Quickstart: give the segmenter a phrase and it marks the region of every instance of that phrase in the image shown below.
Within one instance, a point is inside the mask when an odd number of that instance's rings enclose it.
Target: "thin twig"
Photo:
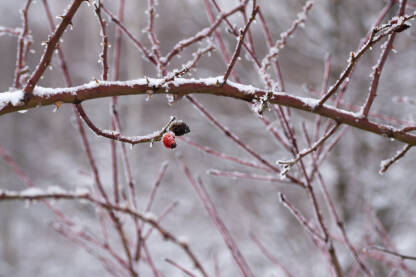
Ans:
[[[392,165],[405,155],[412,147],[412,145],[405,145],[402,150],[398,151],[396,154],[396,155],[389,159],[385,160],[382,161],[380,166],[381,166],[380,170],[379,171],[380,174],[384,174],[390,167]]]
[[[92,204],[100,206],[108,210],[115,212],[119,212],[127,214],[136,217],[141,220],[149,224],[161,234],[163,238],[172,242],[182,248],[183,250],[194,263],[195,266],[200,272],[204,277],[207,277],[208,275],[195,255],[191,250],[188,244],[180,240],[175,236],[171,233],[159,225],[158,221],[150,217],[146,216],[128,207],[124,206],[117,206],[113,204],[95,198],[90,194],[85,192],[81,193],[74,193],[72,194],[67,192],[63,193],[41,193],[36,195],[26,194],[21,194],[14,192],[2,192],[1,200],[31,200],[54,199],[68,199],[72,200],[74,199],[87,200]]]
[[[374,26],[371,31],[370,36],[366,43],[359,48],[356,52],[351,52],[349,57],[347,66],[335,83],[334,85],[330,87],[327,93],[323,96],[321,98],[317,107],[320,107],[337,91],[340,86],[347,78],[353,69],[359,58],[363,56],[367,51],[383,38],[392,34],[396,32],[400,28],[408,21],[416,17],[416,15],[411,15],[402,18],[404,19],[398,24],[389,26],[386,31],[382,32],[378,34],[380,32],[378,28]]]
[[[256,2],[257,1],[253,0],[253,10],[251,15],[248,21],[243,30],[240,30],[240,32],[237,45],[230,62],[224,75],[222,84],[220,85],[224,85],[226,83],[229,76],[236,62],[239,57],[242,45],[245,37],[249,29],[251,24],[255,19],[256,15],[259,11],[259,7],[257,5],[256,7]]]
[[[152,143],[156,141],[160,141],[164,133],[166,133],[170,125],[175,119],[173,116],[170,119],[161,130],[148,135],[142,136],[127,137],[122,135],[116,131],[112,131],[100,129],[94,125],[85,112],[81,105],[82,104],[76,104],[77,111],[78,111],[82,119],[84,120],[88,127],[98,135],[106,138],[131,144],[133,145],[141,143]]]
[[[252,277],[254,276],[249,267],[245,259],[241,253],[236,243],[232,237],[229,231],[223,222],[220,218],[214,204],[210,198],[201,180],[196,181],[192,175],[190,170],[181,157],[180,157],[179,161],[186,176],[189,181],[193,187],[208,213],[211,219],[214,223],[231,253],[231,254],[239,269],[241,274],[245,277]]]
[[[300,211],[295,208],[295,207],[287,198],[283,193],[279,193],[278,195],[278,199],[280,203],[290,211],[295,218],[301,225],[304,229],[308,233],[313,237],[323,242],[324,238],[320,232],[313,226],[312,226],[311,222],[302,215]]]
[[[416,256],[413,256],[405,255],[392,251],[380,246],[373,246],[365,248],[369,250],[374,250],[379,251],[393,255],[398,257],[403,260],[411,260],[416,261]]]
[[[165,57],[161,57],[161,62],[163,66],[167,66],[171,59],[176,56],[180,53],[187,47],[210,36],[214,32],[224,19],[234,14],[245,7],[242,3],[234,8],[229,11],[225,13],[220,14],[211,26],[204,29],[200,31],[192,37],[179,41]]]
[[[209,147],[199,144],[196,142],[184,137],[178,137],[177,139],[182,141],[194,147],[202,152],[215,156],[219,158],[246,166],[262,170],[264,171],[273,172],[270,168],[263,165],[261,165],[251,161],[247,161],[224,153],[222,152],[217,151]]]
[[[389,35],[387,42],[382,47],[382,52],[377,64],[373,69],[372,78],[370,89],[366,103],[362,107],[361,111],[361,115],[365,118],[367,118],[371,107],[374,100],[377,95],[377,91],[380,78],[384,65],[387,60],[388,55],[389,55],[393,48],[393,44],[397,33],[393,31],[393,33]],[[407,0],[402,0],[398,15],[400,17],[404,15]]]
[[[154,58],[146,48],[132,35],[122,23],[119,19],[118,19],[103,5],[102,4],[102,9],[111,19],[119,28],[133,43],[139,50],[144,56],[148,61],[155,65],[157,64],[156,60]]]
[[[252,233],[250,235],[252,239],[257,246],[264,255],[274,264],[279,267],[286,277],[293,277],[293,275],[287,270],[285,266],[283,266],[281,262],[273,255],[269,252],[259,239]]]
[[[165,258],[165,261],[170,264],[182,271],[185,275],[192,277],[196,277],[196,275],[191,272],[183,267],[172,260],[168,258]]]
[[[234,179],[241,179],[252,180],[268,182],[275,183],[291,184],[298,185],[297,183],[293,183],[287,180],[285,180],[280,177],[278,177],[270,175],[262,175],[251,173],[247,173],[236,171],[223,171],[215,169],[209,169],[208,171],[207,169],[207,174],[211,175],[216,176],[226,177]]]
[[[70,25],[72,26],[72,19],[73,17],[84,0],[74,0],[70,7],[67,9],[66,14],[62,16],[62,20],[53,33],[49,38],[46,49],[40,61],[35,70],[32,74],[25,87],[24,86],[25,100],[27,101],[31,98],[33,90],[50,63],[52,56],[61,37],[66,28]]]
[[[281,165],[284,165],[285,167],[281,174],[287,174],[287,173],[291,167],[292,167],[304,157],[313,152],[317,150],[327,139],[333,135],[340,125],[339,123],[336,123],[328,132],[317,141],[309,148],[304,150],[303,151],[298,153],[295,159],[287,161],[278,161],[277,163]]]
[[[28,21],[28,11],[31,4],[33,0],[27,0],[24,8],[20,11],[22,16],[22,28],[18,35],[18,43],[16,64],[14,82],[14,88],[21,88],[21,77],[25,72],[25,59],[24,55],[25,49],[30,44],[31,38],[28,38],[29,34]]]

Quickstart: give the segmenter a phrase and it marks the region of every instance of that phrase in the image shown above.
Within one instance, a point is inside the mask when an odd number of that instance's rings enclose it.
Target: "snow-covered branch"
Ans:
[[[0,94],[0,115],[33,108],[39,106],[53,105],[57,103],[79,103],[88,100],[113,96],[159,94],[170,94],[179,97],[191,94],[206,94],[229,97],[236,99],[254,103],[266,98],[269,103],[285,106],[317,114],[332,119],[341,124],[345,124],[360,129],[400,141],[412,145],[416,145],[416,135],[403,132],[399,128],[395,128],[389,125],[376,123],[360,116],[360,114],[341,109],[328,105],[318,106],[319,99],[299,97],[285,93],[276,92],[265,90],[248,85],[244,85],[228,81],[226,85],[220,86],[222,77],[212,77],[214,78],[196,79],[188,79],[178,78],[171,82],[165,84],[165,79],[154,79],[148,78],[125,81],[93,81],[86,84],[74,87],[64,88],[51,88],[35,87],[32,98],[26,104],[23,100],[25,94],[20,90],[7,92]]]

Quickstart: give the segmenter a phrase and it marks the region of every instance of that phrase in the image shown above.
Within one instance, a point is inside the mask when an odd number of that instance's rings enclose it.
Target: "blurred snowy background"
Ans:
[[[163,226],[187,240],[212,274],[214,267],[214,256],[218,257],[221,276],[236,276],[238,271],[222,239],[183,173],[176,156],[181,153],[195,175],[202,177],[223,219],[241,248],[256,276],[284,276],[282,272],[268,261],[251,240],[249,234],[254,233],[294,276],[329,276],[328,264],[302,228],[285,208],[278,203],[277,192],[284,192],[306,216],[313,217],[308,199],[303,189],[285,184],[217,177],[205,174],[208,169],[249,171],[226,161],[204,154],[181,141],[175,151],[167,151],[159,142],[153,145],[143,144],[127,149],[142,210],[162,164],[168,160],[169,166],[155,200],[153,211],[157,216],[173,201],[180,203],[163,222]],[[323,165],[322,172],[352,242],[365,247],[367,237],[375,233],[366,213],[366,204],[371,204],[399,252],[416,256],[416,212],[414,170],[416,157],[412,151],[384,175],[378,175],[380,161],[391,157],[403,144],[350,128]],[[377,0],[317,0],[303,28],[298,30],[281,53],[279,59],[288,92],[301,96],[312,96],[305,87],[320,89],[326,52],[332,55],[331,85],[344,68],[350,51],[354,51],[388,1]],[[56,185],[71,190],[80,187],[91,187],[94,181],[75,124],[71,105],[64,105],[55,113],[52,106],[30,110],[26,113],[7,114],[0,118],[0,142],[38,187]],[[56,219],[43,204],[26,205],[21,202],[0,202],[0,276],[108,276],[98,260],[50,228]],[[185,100],[169,105],[165,96],[154,96],[147,102],[143,96],[120,97],[119,110],[125,135],[146,134],[160,128],[171,115],[186,121],[191,128],[190,139],[228,154],[250,159],[246,153],[221,133]],[[393,101],[393,96],[415,96],[416,32],[412,27],[398,36],[394,46],[398,53],[390,55],[383,73],[373,112],[407,122],[414,122],[415,110],[413,106]],[[92,8],[84,3],[73,20],[74,30],[64,33],[62,45],[75,86],[101,77],[101,65],[97,62],[100,51],[100,30]],[[198,95],[199,100],[246,143],[271,162],[289,158],[246,103],[218,97]],[[178,41],[194,34],[209,24],[202,1],[159,0],[155,28],[161,42],[161,50],[164,54]],[[297,0],[258,1],[269,24],[274,40],[288,28],[305,2]],[[367,95],[371,67],[376,63],[380,49],[379,45],[360,61],[344,101],[352,105],[360,105]],[[184,276],[180,271],[165,262],[163,258],[172,258],[191,269],[190,262],[176,246],[162,240],[159,235],[154,234],[149,243],[153,258],[163,276]],[[157,76],[154,67],[144,60],[133,45],[123,37],[120,80]],[[41,1],[37,0],[29,9],[29,26],[35,42],[27,61],[32,71],[43,53],[41,42],[47,40],[49,28]],[[16,53],[16,37],[0,36],[0,91],[6,91],[12,86]],[[147,36],[141,31],[147,26],[146,1],[126,0],[125,26],[148,47]],[[112,184],[110,142],[87,130],[104,184],[109,190]],[[100,233],[94,208],[76,201],[54,203],[83,226]],[[84,107],[98,127],[110,128],[109,108],[110,98],[85,102]],[[26,0],[0,1],[0,26],[21,27],[19,12]],[[203,57],[192,77],[221,76],[227,68],[217,50],[211,57]],[[0,189],[20,190],[25,187],[7,164],[0,159]],[[243,83],[263,86],[243,52],[236,69]],[[56,55],[52,63],[53,69],[47,71],[39,84],[48,87],[65,87]],[[266,46],[260,24],[256,22],[251,28],[259,57],[265,56]],[[354,262],[346,247],[336,245],[345,273],[352,268]],[[300,129],[302,121],[313,122],[313,116],[292,110],[294,127]],[[50,0],[50,5],[54,15],[61,15],[70,1]],[[179,67],[200,44],[182,53],[182,58],[175,59],[170,69]],[[224,35],[229,52],[234,49],[236,41],[232,35]],[[378,276],[387,276],[386,269],[369,260]],[[237,1],[217,1],[225,11],[234,6]],[[117,1],[103,1],[112,11],[117,12]],[[232,16],[231,21],[238,26],[242,26],[241,16]],[[114,24],[109,23],[110,40],[114,38]],[[151,276],[145,267],[140,269],[143,276]],[[396,4],[387,19],[397,14]],[[120,173],[120,183],[127,184],[124,175]],[[409,267],[416,271],[415,263],[407,262]],[[331,220],[332,231],[338,233]],[[227,33],[223,24],[220,31]]]

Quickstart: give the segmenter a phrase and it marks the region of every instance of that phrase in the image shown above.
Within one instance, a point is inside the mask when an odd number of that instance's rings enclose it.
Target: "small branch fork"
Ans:
[[[86,200],[92,204],[97,205],[106,209],[126,214],[135,217],[148,224],[158,231],[163,238],[179,246],[187,254],[201,274],[206,277],[208,276],[201,264],[189,247],[187,243],[183,242],[177,238],[171,233],[162,227],[160,225],[156,220],[128,207],[115,205],[95,198],[88,192],[83,191],[83,192],[46,192],[39,190],[34,191],[30,190],[19,192],[0,190],[0,201],[13,200],[28,200],[32,201],[43,200],[69,200],[73,199],[80,200]]]
[[[371,107],[373,102],[377,95],[377,91],[380,78],[383,68],[388,56],[393,49],[393,45],[397,32],[392,32],[394,33],[390,34],[385,45],[382,46],[383,49],[380,57],[376,65],[372,74],[372,79],[370,87],[370,91],[367,98],[366,102],[363,106],[361,111],[362,113],[362,117],[367,118]],[[402,0],[400,6],[398,16],[403,18],[407,1],[408,0]],[[406,24],[401,26],[407,26]],[[397,28],[396,31],[400,31]]]
[[[351,52],[346,69],[342,72],[340,76],[333,86],[322,96],[317,107],[321,106],[333,95],[334,95],[343,82],[346,80],[353,69],[358,60],[372,47],[378,42],[385,37],[393,34],[405,26],[406,22],[415,18],[416,14],[408,16],[403,16],[401,21],[393,23],[394,20],[388,24],[380,27],[374,27],[370,33],[370,37],[366,42],[359,50],[355,52]],[[386,58],[390,50],[386,50],[382,56],[386,56],[384,59]],[[381,69],[384,63],[384,61],[377,66]],[[375,82],[373,86],[375,86]]]
[[[162,129],[158,131],[148,135],[142,136],[129,137],[123,136],[119,133],[117,131],[103,130],[95,126],[86,114],[84,110],[80,104],[76,104],[77,111],[81,117],[91,130],[95,132],[98,135],[110,139],[126,143],[133,145],[141,143],[152,143],[156,141],[160,141],[164,133],[166,133],[171,124],[176,118],[172,116]]]
[[[336,123],[328,132],[317,141],[316,140],[315,144],[308,149],[303,150],[302,152],[298,153],[295,159],[288,161],[277,161],[277,164],[282,165],[284,165],[284,171],[283,169],[281,173],[284,177],[290,169],[291,168],[304,157],[317,150],[327,139],[333,135],[340,125],[339,123]]]
[[[238,58],[239,58],[242,45],[243,45],[244,39],[249,29],[252,22],[254,21],[259,10],[259,8],[256,4],[256,0],[253,0],[253,8],[252,13],[248,21],[243,30],[240,30],[240,32],[238,42],[236,48],[229,64],[223,78],[222,86],[226,83],[229,76]]]
[[[43,74],[51,62],[52,56],[59,42],[59,41],[65,30],[69,25],[72,25],[72,19],[75,14],[84,0],[74,0],[64,16],[62,16],[62,21],[57,27],[54,32],[49,38],[46,49],[40,61],[35,70],[32,74],[23,90],[25,95],[25,102],[29,101],[32,96],[33,90]]]
[[[398,151],[395,156],[387,160],[382,161],[381,163],[381,167],[379,171],[380,174],[384,174],[389,168],[401,158],[403,158],[408,151],[412,148],[412,145],[405,145],[402,150]]]

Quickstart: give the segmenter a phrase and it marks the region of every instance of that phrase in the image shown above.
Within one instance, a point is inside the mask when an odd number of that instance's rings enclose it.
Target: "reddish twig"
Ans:
[[[382,46],[382,53],[377,63],[373,68],[373,73],[371,74],[372,78],[370,89],[366,103],[362,107],[361,111],[361,115],[365,118],[367,118],[371,107],[374,100],[377,95],[377,91],[380,78],[383,68],[388,56],[393,48],[393,44],[397,33],[393,31],[393,33],[389,35],[387,42]],[[398,15],[400,17],[404,15],[405,8],[406,6],[407,0],[402,0]]]
[[[214,124],[227,136],[251,155],[264,165],[276,172],[280,174],[280,169],[273,165],[267,161],[248,146],[244,143],[234,134],[225,127],[210,113],[194,98],[189,95],[185,97]],[[301,181],[292,176],[288,175],[287,178],[293,182],[298,184],[302,186],[304,185]]]
[[[291,168],[304,157],[313,152],[317,150],[327,139],[333,135],[340,125],[340,124],[336,123],[328,132],[317,141],[309,148],[304,150],[296,155],[295,159],[288,161],[278,161],[277,163],[284,166],[284,170],[280,173],[284,176],[287,174],[290,169]]]
[[[216,40],[219,44],[219,48],[223,57],[225,64],[229,64],[231,59],[229,54],[227,50],[223,39],[220,32],[219,32],[217,28],[214,32]],[[215,20],[213,12],[209,3],[209,0],[204,0],[204,4],[206,13],[207,13],[210,24],[213,24]],[[236,82],[240,82],[240,81],[237,75],[233,70],[231,73],[233,78]]]
[[[174,117],[171,117],[167,124],[160,130],[151,134],[143,136],[127,137],[123,136],[116,131],[102,130],[95,126],[86,114],[84,110],[80,104],[76,104],[77,111],[83,120],[84,120],[88,127],[98,135],[106,138],[131,144],[133,145],[141,143],[152,143],[156,141],[160,141],[164,133],[166,132],[170,125],[175,119]]]
[[[236,243],[227,228],[223,222],[220,218],[216,209],[205,188],[200,179],[197,182],[192,175],[188,167],[182,158],[180,158],[180,162],[186,176],[189,181],[195,190],[197,194],[215,225],[223,238],[224,241],[230,251],[232,256],[234,260],[237,264],[241,274],[245,277],[250,277],[254,276],[249,267],[246,261],[242,255]]]
[[[273,46],[272,36],[270,30],[264,17],[261,10],[260,9],[258,13],[259,15],[260,21],[262,25],[267,44],[270,50]],[[275,57],[274,61],[275,69],[279,85],[278,88],[281,91],[285,91],[285,85],[282,72],[281,71],[279,63]]]
[[[241,10],[244,6],[242,3],[229,11],[225,13],[220,14],[211,26],[204,29],[199,32],[193,36],[189,38],[182,40],[176,44],[168,54],[160,59],[163,66],[167,66],[170,61],[173,57],[177,55],[181,52],[187,47],[210,36],[217,28],[223,20]]]
[[[114,200],[116,204],[119,203],[119,192],[118,173],[117,156],[117,152],[116,141],[112,140],[110,142],[111,147],[111,151],[113,176],[113,186]],[[113,60],[113,80],[119,80],[120,69],[120,65],[121,39],[121,32],[120,27],[117,26],[116,30],[115,39],[115,44]],[[116,122],[118,121],[117,104],[117,96],[112,97],[110,110],[112,119],[111,120],[111,128],[114,132],[116,129]],[[123,22],[124,14],[125,0],[119,0],[118,22]],[[128,160],[125,156],[124,160]],[[123,158],[124,156],[124,151],[123,152]],[[120,132],[122,130],[117,130]]]
[[[191,272],[183,267],[172,260],[167,258],[165,258],[165,261],[170,264],[182,271],[182,273],[183,273],[188,276],[192,277],[196,277],[196,275]]]
[[[265,256],[283,272],[286,277],[293,277],[293,276],[282,264],[275,256],[271,254],[256,236],[252,233],[250,235],[252,239],[257,246],[264,255]]]
[[[259,11],[259,7],[257,5],[256,7],[256,2],[257,1],[253,0],[253,8],[252,13],[247,23],[244,27],[240,32],[237,45],[230,62],[225,73],[223,78],[222,85],[226,83],[229,76],[236,62],[239,57],[242,45],[243,45],[244,39],[246,35],[249,30],[251,24],[255,19],[256,15]]]
[[[155,8],[155,1],[153,0],[148,0],[148,8],[147,12],[148,18],[148,25],[146,29],[146,32],[150,41],[152,45],[152,49],[153,55],[155,58],[159,72],[161,75],[165,75],[165,69],[161,67],[160,60],[161,55],[160,52],[160,43],[156,36],[154,30]]]
[[[101,62],[103,66],[102,75],[102,80],[106,81],[108,78],[108,72],[109,68],[108,64],[107,53],[109,43],[108,42],[108,38],[107,34],[106,27],[107,22],[102,18],[101,13],[102,3],[101,5],[101,0],[98,0],[98,4],[94,3],[94,10],[100,25],[102,40],[101,44],[102,46],[102,52],[100,56],[100,62]]]
[[[62,20],[48,40],[46,49],[40,61],[35,70],[32,74],[25,87],[24,86],[25,102],[27,102],[31,98],[33,90],[43,74],[49,65],[53,54],[60,39],[63,33],[68,26],[68,25],[72,25],[72,19],[81,4],[85,0],[74,0],[70,6],[67,10],[64,16],[62,16]]]
[[[83,192],[84,193],[75,193],[73,194],[65,192],[66,193],[42,193],[37,195],[25,194],[16,196],[16,193],[9,194],[5,192],[2,196],[2,200],[32,200],[55,199],[75,199],[86,200],[92,204],[100,206],[106,209],[115,212],[119,212],[124,213],[137,218],[149,224],[161,234],[163,238],[172,242],[180,247],[189,257],[193,261],[195,266],[200,272],[204,277],[208,276],[201,264],[192,251],[187,243],[182,241],[177,238],[171,233],[165,229],[160,226],[158,222],[154,219],[146,216],[136,211],[124,206],[117,206],[113,204],[94,198],[91,194]]]
[[[18,41],[17,55],[14,82],[14,88],[21,88],[21,76],[26,73],[27,69],[25,69],[25,59],[24,55],[25,49],[29,47],[31,39],[28,39],[29,32],[28,23],[28,11],[31,4],[33,0],[27,0],[25,7],[21,11],[22,21],[22,28],[18,35],[19,36]]]
[[[1,26],[0,27],[0,36],[5,35],[15,36],[19,37],[21,35],[22,31],[22,29],[20,28],[12,28]]]
[[[157,64],[156,60],[154,58],[144,46],[138,41],[114,15],[103,5],[102,4],[102,9],[120,29],[134,44],[144,56],[148,61],[155,65]]]
[[[411,260],[416,261],[416,256],[412,256],[406,255],[401,254],[394,251],[389,250],[383,247],[377,246],[372,246],[365,249],[370,250],[380,251],[394,256],[398,257],[403,260]]]
[[[263,59],[261,65],[260,71],[265,82],[266,83],[270,83],[271,79],[269,75],[267,74],[267,70],[273,60],[278,56],[280,51],[286,44],[288,38],[295,32],[299,25],[303,24],[305,21],[308,13],[312,7],[314,2],[312,1],[307,1],[305,4],[301,13],[299,13],[297,18],[292,24],[290,28],[285,32],[280,35],[281,39],[280,39],[270,48],[268,53]]]
[[[381,167],[379,171],[380,174],[384,174],[390,167],[392,165],[405,155],[412,147],[412,145],[405,145],[401,150],[396,153],[396,155],[389,159],[385,160],[382,161],[380,167]]]
[[[301,225],[307,233],[311,235],[312,238],[322,241],[324,240],[324,238],[316,228],[311,224],[310,220],[306,219],[301,213],[300,211],[295,208],[295,207],[287,198],[283,193],[279,193],[278,195],[280,203],[290,211],[290,212]]]
[[[394,24],[391,23],[386,25],[379,28],[375,27],[371,30],[370,36],[366,43],[359,48],[359,50],[350,53],[347,66],[333,86],[331,86],[324,96],[322,96],[319,102],[318,107],[324,104],[338,89],[343,82],[347,79],[360,57],[361,57],[378,42],[385,37],[390,35],[394,33],[402,28],[406,21],[413,19],[416,15],[411,15],[403,18],[403,20],[398,23]]]
[[[240,159],[240,158],[228,155],[222,152],[217,151],[209,147],[201,145],[187,138],[183,137],[178,137],[179,140],[183,141],[192,146],[203,152],[217,157],[226,160],[246,166],[255,168],[260,169],[266,171],[273,172],[270,168],[253,162]]]
[[[149,250],[146,244],[146,242],[143,242],[143,248],[147,258],[148,263],[153,273],[154,277],[160,277],[160,275],[154,263]]]

